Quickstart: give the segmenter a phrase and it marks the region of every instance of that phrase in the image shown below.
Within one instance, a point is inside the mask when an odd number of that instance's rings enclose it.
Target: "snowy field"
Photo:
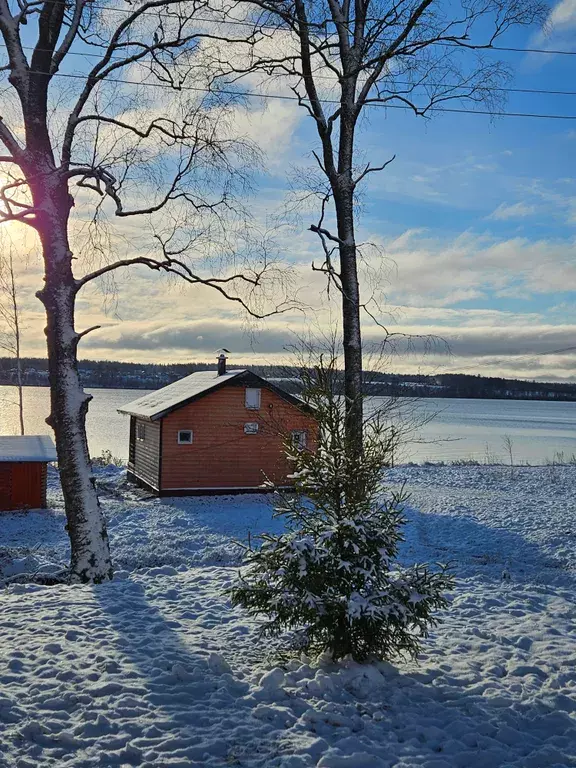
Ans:
[[[452,561],[459,581],[453,601],[418,662],[366,666],[309,659],[282,661],[272,644],[257,641],[257,626],[228,604],[223,590],[233,581],[240,552],[234,541],[274,527],[267,498],[252,496],[153,500],[125,488],[123,472],[112,468],[99,472],[117,572],[115,582],[97,587],[41,587],[12,583],[20,571],[52,571],[68,560],[63,511],[54,474],[51,478],[51,511],[0,515],[0,578],[9,584],[0,593],[0,764],[1,768],[86,767],[197,768],[230,766],[296,768],[562,768],[576,765],[576,467],[527,467],[511,471],[503,467],[399,467],[390,474],[395,487],[405,481],[412,495],[406,510],[409,521],[402,556],[405,561]]]

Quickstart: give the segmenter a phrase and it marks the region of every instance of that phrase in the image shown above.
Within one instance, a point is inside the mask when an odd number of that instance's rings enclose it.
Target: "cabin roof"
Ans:
[[[0,436],[0,462],[49,462],[57,460],[56,450],[53,442],[50,436],[46,435],[27,435],[25,436]]]
[[[214,370],[196,372],[173,383],[137,399],[119,408],[117,412],[153,421],[161,418],[173,411],[201,397],[214,389],[224,386],[232,380],[242,377],[246,379],[248,385],[265,386],[298,407],[307,409],[306,404],[299,398],[285,391],[263,378],[246,369],[237,369],[220,375]]]

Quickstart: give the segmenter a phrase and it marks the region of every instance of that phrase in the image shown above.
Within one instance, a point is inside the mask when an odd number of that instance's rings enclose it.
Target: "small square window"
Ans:
[[[145,439],[146,431],[146,427],[144,423],[138,422],[136,426],[136,439],[139,441],[144,441]]]
[[[245,423],[244,426],[244,433],[247,434],[257,434],[259,431],[259,424],[256,422],[252,422],[250,423]]]
[[[246,408],[251,409],[259,409],[261,405],[261,389],[257,388],[246,388],[245,393],[245,404]]]
[[[300,451],[305,450],[307,443],[307,432],[304,430],[293,430],[291,434],[292,438],[292,443],[295,448]]]
[[[193,444],[193,434],[192,430],[180,430],[178,433],[178,444]]]

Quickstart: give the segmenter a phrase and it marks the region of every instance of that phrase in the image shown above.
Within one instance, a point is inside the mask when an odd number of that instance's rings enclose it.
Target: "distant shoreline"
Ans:
[[[500,400],[526,400],[564,402],[576,402],[576,382],[551,382],[510,379],[458,373],[408,374],[377,371],[364,371],[365,392],[370,396],[418,398]],[[216,369],[215,363],[197,362],[173,364],[133,363],[97,360],[81,360],[78,367],[83,387],[97,389],[124,389],[138,391],[154,391],[196,372]],[[297,366],[283,365],[250,365],[251,370],[293,394],[300,394],[300,370]],[[48,363],[46,358],[21,358],[24,386],[48,386]],[[14,358],[0,357],[0,385],[10,386],[16,383],[17,375]],[[335,385],[343,390],[343,371],[337,371]],[[242,367],[229,360],[229,370]]]
[[[396,397],[410,399],[463,400],[495,400],[500,401],[505,400],[519,402],[546,402],[563,403],[576,402],[576,395],[565,394],[561,397],[552,397],[527,393],[523,395],[521,391],[516,392],[512,395],[490,394],[446,394],[438,392],[432,392],[408,390],[401,392],[367,392],[365,397]],[[85,390],[118,390],[140,392],[153,391],[167,385],[163,384],[157,387],[145,386],[131,386],[119,383],[112,383],[108,384],[83,382]],[[36,388],[49,389],[49,383],[25,382],[23,388]],[[13,381],[0,380],[0,386],[17,386]]]

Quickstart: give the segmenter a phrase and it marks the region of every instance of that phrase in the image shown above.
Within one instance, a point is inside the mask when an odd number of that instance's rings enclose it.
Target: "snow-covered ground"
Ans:
[[[9,768],[142,766],[148,768],[218,766],[300,768],[535,768],[576,766],[576,501],[576,467],[516,468],[514,478],[504,467],[401,467],[391,471],[391,483],[409,488],[407,539],[402,551],[403,560],[453,561],[458,580],[453,602],[417,663],[361,665],[304,659],[282,662],[273,645],[257,640],[257,625],[228,604],[224,591],[234,578],[240,550],[234,541],[279,525],[271,518],[268,498],[251,496],[152,500],[123,486],[123,474],[114,468],[99,471],[115,560],[119,570],[115,582],[97,587],[40,587],[13,583],[0,593],[0,766]],[[54,476],[50,478],[52,511],[0,516],[0,571],[7,580],[20,571],[55,569],[68,559],[62,506]]]

